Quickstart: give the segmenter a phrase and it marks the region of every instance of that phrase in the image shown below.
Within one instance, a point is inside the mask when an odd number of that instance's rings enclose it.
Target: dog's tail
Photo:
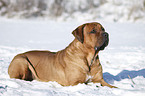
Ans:
[[[27,56],[26,59],[28,62],[28,67],[32,73],[32,74],[36,80],[41,81],[39,78],[39,77],[33,65],[28,58]]]

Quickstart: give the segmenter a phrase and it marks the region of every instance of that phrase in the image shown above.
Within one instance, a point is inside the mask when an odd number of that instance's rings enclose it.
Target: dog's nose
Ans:
[[[108,38],[108,34],[109,33],[105,32],[103,34],[104,37]]]

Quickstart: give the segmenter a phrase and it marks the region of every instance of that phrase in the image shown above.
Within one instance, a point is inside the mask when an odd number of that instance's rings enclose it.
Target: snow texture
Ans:
[[[133,22],[145,22],[145,0],[0,0],[0,15],[5,17],[12,18],[39,18],[44,19],[63,21],[71,21],[75,19],[80,21],[87,20],[96,20],[100,19],[105,21],[118,22],[122,22],[126,21]]]
[[[71,32],[78,26],[85,22],[70,22],[38,21],[28,21],[0,19],[0,30],[1,28],[0,35],[0,96],[145,96],[145,40],[144,35],[145,37],[145,29],[144,24],[140,23],[140,24],[136,23],[132,24],[133,23],[115,23],[99,22],[104,26],[106,30],[109,34],[110,39],[109,46],[103,51],[99,53],[102,66],[103,66],[103,75],[106,82],[115,86],[120,87],[117,89],[113,88],[113,89],[107,87],[103,87],[96,83],[91,83],[88,85],[83,84],[79,84],[75,86],[70,86],[64,87],[60,85],[56,82],[40,82],[35,80],[31,82],[17,79],[10,79],[8,73],[8,67],[11,61],[15,55],[26,51],[33,50],[46,50],[57,51],[62,49],[66,47],[74,38]],[[131,78],[133,79],[129,79],[128,74]],[[100,86],[99,88],[95,85]]]

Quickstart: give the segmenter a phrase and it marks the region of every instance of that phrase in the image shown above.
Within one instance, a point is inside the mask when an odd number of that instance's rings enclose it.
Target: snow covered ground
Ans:
[[[105,50],[100,52],[100,57],[101,63],[103,67],[103,72],[104,78],[108,83],[113,85],[119,87],[118,89],[113,89],[106,87],[101,87],[97,88],[96,85],[100,85],[91,83],[89,85],[81,84],[74,86],[63,87],[56,82],[40,82],[35,80],[31,82],[22,80],[10,79],[7,71],[10,63],[12,59],[16,54],[30,50],[46,50],[57,51],[62,49],[66,47],[74,38],[71,33],[75,28],[81,24],[86,22],[65,22],[43,21],[28,21],[0,19],[0,96],[40,96],[145,96],[145,29],[144,24],[134,23],[115,23],[99,22],[103,25],[110,36],[110,40],[109,45]],[[132,78],[133,82],[129,79],[128,74]]]

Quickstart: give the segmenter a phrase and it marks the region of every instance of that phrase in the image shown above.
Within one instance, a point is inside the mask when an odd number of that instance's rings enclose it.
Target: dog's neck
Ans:
[[[85,59],[88,65],[88,67],[92,67],[90,66],[92,65],[95,58],[97,57],[98,53],[99,52],[95,52],[94,48],[90,48],[86,46],[76,39],[75,39],[71,42],[73,43],[70,43],[69,47],[66,48],[66,49],[69,55],[70,53],[71,55],[77,57],[75,58],[80,58],[83,59],[81,58]],[[82,54],[79,54],[80,53]]]

